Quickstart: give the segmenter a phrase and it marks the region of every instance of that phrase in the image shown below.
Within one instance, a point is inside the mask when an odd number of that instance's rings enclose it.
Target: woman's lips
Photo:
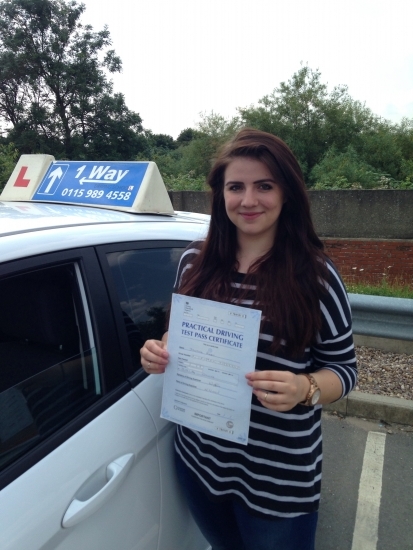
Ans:
[[[240,212],[240,215],[246,220],[254,220],[257,218],[261,215],[261,212],[250,212],[252,213],[244,212]]]

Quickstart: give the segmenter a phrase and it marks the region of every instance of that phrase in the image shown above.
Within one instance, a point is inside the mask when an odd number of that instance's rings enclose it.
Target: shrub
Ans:
[[[181,174],[176,176],[172,175],[163,175],[164,182],[168,190],[173,191],[206,191],[205,177],[201,176],[196,176],[192,171],[187,174]]]
[[[0,192],[1,192],[8,180],[15,166],[19,153],[15,148],[14,144],[10,143],[11,144],[0,144]]]
[[[350,144],[344,152],[337,152],[335,148],[330,148],[320,163],[313,167],[310,177],[314,190],[335,189],[410,189],[410,179],[403,182],[396,181],[390,175],[377,170],[361,158]]]

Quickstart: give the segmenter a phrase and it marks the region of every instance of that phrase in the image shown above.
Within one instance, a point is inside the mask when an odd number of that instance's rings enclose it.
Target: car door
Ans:
[[[161,519],[161,485],[157,443],[158,429],[148,409],[127,381],[118,333],[101,270],[93,248],[43,255],[0,265],[0,549],[5,550],[73,550],[158,549]],[[136,385],[140,378],[136,373]]]
[[[119,330],[119,338],[123,343],[124,362],[128,369],[128,378],[135,394],[146,407],[156,428],[161,488],[159,550],[204,550],[209,547],[194,522],[185,503],[175,476],[173,454],[174,424],[161,418],[160,414],[163,383],[163,375],[142,376],[139,351],[145,341],[150,338],[160,339],[166,329],[167,315],[179,260],[184,249],[188,242],[176,240],[124,243],[99,247],[98,253],[107,284]]]

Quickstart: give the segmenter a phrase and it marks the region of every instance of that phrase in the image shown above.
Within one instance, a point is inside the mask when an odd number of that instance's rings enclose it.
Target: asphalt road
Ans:
[[[369,421],[352,417],[342,418],[334,415],[323,413],[324,450],[323,483],[316,544],[316,550],[413,550],[413,433],[412,428],[395,425],[386,425],[379,421]]]

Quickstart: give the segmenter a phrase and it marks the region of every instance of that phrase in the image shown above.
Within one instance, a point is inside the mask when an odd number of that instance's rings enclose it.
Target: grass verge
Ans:
[[[384,280],[379,284],[365,283],[358,283],[345,281],[348,293],[351,293],[382,296],[413,299],[413,284],[406,284],[398,283],[397,281],[389,283],[388,281]]]

